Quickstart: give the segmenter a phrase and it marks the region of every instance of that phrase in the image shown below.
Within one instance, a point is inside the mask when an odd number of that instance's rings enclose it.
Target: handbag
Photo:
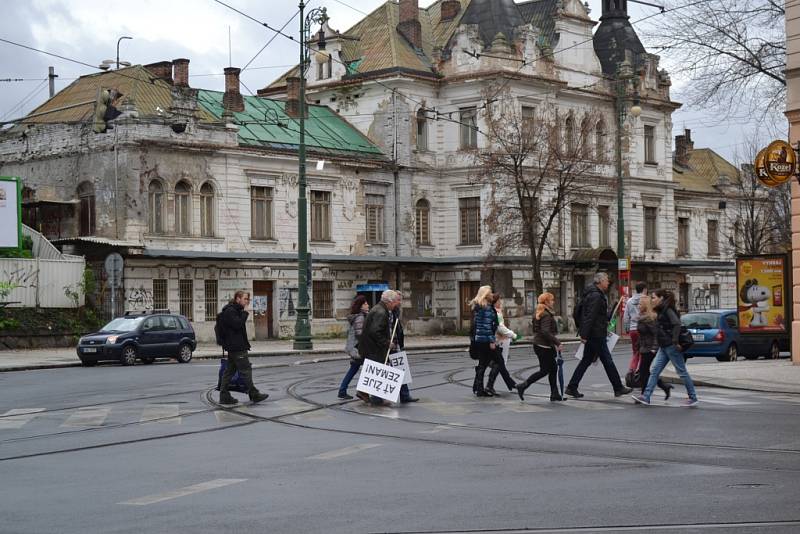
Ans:
[[[625,383],[627,387],[634,388],[642,388],[642,378],[640,373],[638,369],[634,371],[629,371],[625,376]]]
[[[694,344],[694,340],[692,334],[688,330],[686,326],[681,325],[680,331],[678,339],[678,344],[681,350],[682,351],[686,351]]]
[[[470,358],[474,360],[478,360],[480,356],[477,348],[474,341],[471,341],[470,344],[469,348],[469,352]]]

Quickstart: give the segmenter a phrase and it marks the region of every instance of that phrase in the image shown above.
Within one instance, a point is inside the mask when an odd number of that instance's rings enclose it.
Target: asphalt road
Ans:
[[[256,359],[256,382],[272,397],[262,404],[221,411],[215,404],[216,365],[212,362],[43,370],[0,374],[0,533],[331,532],[799,532],[800,516],[796,501],[800,486],[800,397],[699,387],[700,407],[693,409],[677,407],[686,394],[678,385],[669,404],[649,407],[634,405],[629,397],[615,399],[601,366],[591,367],[580,387],[587,398],[551,404],[546,381],[529,388],[523,403],[513,394],[483,400],[471,396],[472,361],[462,352],[412,355],[413,391],[422,401],[393,408],[370,408],[359,401],[339,402],[335,390],[348,365],[343,361],[297,365],[298,357]],[[515,348],[508,364],[519,380],[536,368],[530,348]],[[616,359],[621,370],[627,365],[629,347],[621,347]],[[567,379],[575,364],[567,360]]]

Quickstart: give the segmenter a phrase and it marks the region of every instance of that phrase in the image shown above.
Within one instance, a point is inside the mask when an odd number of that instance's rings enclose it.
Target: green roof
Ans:
[[[233,122],[239,126],[239,143],[243,146],[262,147],[280,150],[295,151],[299,148],[299,120],[288,116],[285,110],[286,102],[252,96],[243,96],[245,107],[244,111],[233,113]],[[305,122],[305,141],[309,151],[319,153],[340,156],[370,157],[374,159],[386,159],[382,151],[354,127],[328,107],[308,104],[308,117]],[[217,119],[221,119],[224,111],[222,92],[200,89],[198,93],[198,104],[207,112]]]

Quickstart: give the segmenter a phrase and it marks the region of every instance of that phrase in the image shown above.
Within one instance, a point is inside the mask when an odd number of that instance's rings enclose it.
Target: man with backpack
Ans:
[[[230,381],[237,370],[247,386],[247,393],[253,403],[260,402],[268,398],[268,394],[262,393],[254,386],[252,378],[252,367],[247,354],[250,347],[246,330],[246,322],[249,315],[246,309],[250,302],[250,293],[245,291],[237,291],[231,301],[224,307],[218,316],[215,328],[217,340],[228,353],[228,362],[221,380],[219,400],[220,404],[232,405],[238,402],[229,392]]]
[[[613,387],[615,396],[619,396],[629,393],[633,390],[625,386],[622,382],[607,345],[608,323],[608,304],[606,293],[610,285],[610,281],[607,273],[599,272],[594,277],[594,283],[585,290],[574,315],[581,340],[584,345],[583,357],[576,368],[565,391],[567,395],[577,398],[585,396],[578,391],[579,384],[586,371],[595,359],[599,358]]]

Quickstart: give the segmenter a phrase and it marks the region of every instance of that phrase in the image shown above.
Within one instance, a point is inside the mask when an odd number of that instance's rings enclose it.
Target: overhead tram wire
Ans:
[[[21,111],[25,104],[29,102],[33,97],[37,96],[39,92],[44,89],[46,84],[48,80],[44,78],[34,89],[25,96],[16,104],[4,113],[0,118],[1,121],[10,115],[19,108]]]

